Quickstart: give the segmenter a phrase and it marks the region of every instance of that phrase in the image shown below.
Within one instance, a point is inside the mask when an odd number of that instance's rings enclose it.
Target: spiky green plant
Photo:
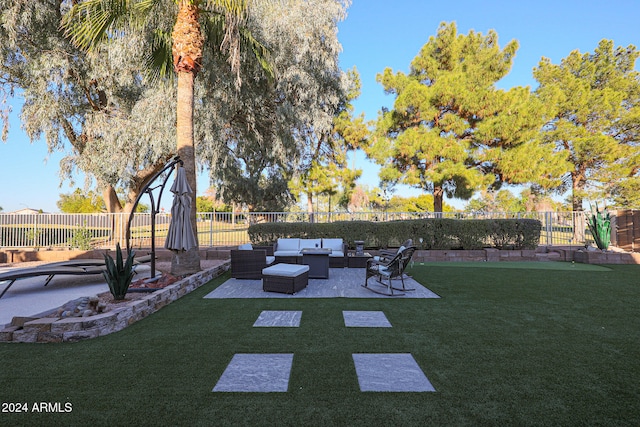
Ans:
[[[602,250],[607,250],[610,244],[611,230],[611,218],[609,212],[605,209],[601,212],[598,207],[597,202],[594,209],[591,205],[591,215],[587,217],[588,227],[598,248]]]
[[[130,285],[134,274],[133,267],[133,263],[135,255],[134,251],[129,252],[125,263],[123,260],[123,256],[121,248],[118,243],[116,246],[116,258],[115,263],[113,258],[107,253],[104,254],[106,269],[103,273],[109,287],[110,291],[114,298],[114,300],[122,300],[124,299]]]

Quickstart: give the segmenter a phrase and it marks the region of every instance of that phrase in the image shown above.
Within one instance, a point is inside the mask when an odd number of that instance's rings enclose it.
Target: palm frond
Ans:
[[[206,10],[215,10],[225,12],[223,13],[234,15],[238,17],[244,17],[245,14],[250,5],[251,0],[204,0]]]
[[[225,18],[222,14],[214,12],[207,12],[200,15],[204,17],[204,21],[202,26],[203,32],[206,36],[207,42],[208,45],[213,47],[215,51],[219,51],[224,37],[224,32]]]
[[[270,55],[270,50],[256,39],[248,28],[241,26],[238,29],[238,33],[241,50],[246,52],[251,51],[265,73],[271,79],[275,78],[275,74]],[[212,47],[215,53],[221,54],[224,52],[223,45],[226,35],[226,30],[227,20],[225,15],[215,12],[203,13],[205,19],[203,23],[203,30],[207,37],[208,45]]]
[[[72,42],[81,49],[88,51],[93,49],[98,45],[119,31],[124,31],[128,28],[144,25],[145,16],[159,0],[88,0],[83,2],[75,4],[62,20],[61,28],[66,36],[70,38]]]
[[[241,27],[240,32],[243,47],[248,47],[253,51],[254,56],[261,66],[263,70],[270,79],[275,79],[275,70],[274,70],[271,58],[271,53],[268,48],[255,39],[249,30]]]
[[[173,70],[172,47],[172,37],[170,32],[163,31],[159,29],[155,29],[153,39],[152,50],[148,58],[148,62],[151,75],[153,79],[161,78],[165,78],[174,76]]]

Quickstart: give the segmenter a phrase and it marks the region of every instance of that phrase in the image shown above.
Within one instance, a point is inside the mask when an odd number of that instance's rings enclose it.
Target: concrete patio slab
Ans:
[[[390,298],[387,296],[378,294],[364,288],[365,273],[364,269],[335,268],[330,270],[329,279],[309,279],[307,287],[293,295],[262,291],[262,280],[230,279],[203,298],[221,299],[230,298],[339,298]],[[439,296],[410,278],[405,278],[406,288],[416,288],[416,290],[394,298],[439,298]],[[373,285],[375,278],[370,278],[369,282]]]
[[[388,354],[366,354],[352,354],[360,388],[364,392],[435,392],[434,388],[410,353]]]
[[[261,312],[258,318],[253,325],[255,327],[299,327],[301,321],[302,311],[270,311],[266,310]]]
[[[346,327],[384,327],[391,328],[392,326],[382,311],[343,311],[343,316]]]
[[[14,316],[28,317],[52,311],[69,301],[84,296],[89,296],[110,291],[102,275],[74,276],[59,275],[54,277],[45,288],[46,276],[28,278],[17,280],[0,300],[0,326],[10,323]],[[0,293],[7,286],[9,282],[0,282]],[[10,269],[0,269],[0,271],[7,271]]]
[[[235,354],[212,391],[215,392],[287,392],[293,358],[293,354]]]

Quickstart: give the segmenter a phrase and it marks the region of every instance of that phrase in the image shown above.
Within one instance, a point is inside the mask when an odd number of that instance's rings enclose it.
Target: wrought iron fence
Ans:
[[[446,212],[442,213],[426,212],[319,212],[315,213],[299,212],[213,212],[209,213],[198,213],[198,237],[200,247],[231,246],[249,242],[247,231],[250,224],[269,222],[319,222],[323,223],[339,221],[387,221],[432,218],[472,219],[493,218],[529,218],[541,220],[542,225],[540,245],[568,245],[581,246],[591,243],[584,212],[528,212],[524,213],[504,212]],[[91,249],[114,248],[117,242],[126,247],[126,227],[129,214],[22,214],[0,213],[0,248],[68,248]],[[151,247],[151,213],[134,214],[131,229],[131,247],[137,249]],[[171,214],[159,212],[156,216],[156,246],[162,247],[168,231]]]

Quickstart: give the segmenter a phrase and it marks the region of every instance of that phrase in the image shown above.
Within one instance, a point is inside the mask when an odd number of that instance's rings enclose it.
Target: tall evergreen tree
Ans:
[[[613,198],[623,203],[634,199],[633,193],[638,189],[640,166],[640,75],[634,68],[639,53],[633,45],[626,47],[615,47],[612,41],[603,39],[593,53],[581,53],[575,50],[558,65],[554,64],[547,58],[542,58],[533,75],[539,83],[537,94],[545,104],[545,110],[552,113],[540,137],[543,143],[566,154],[571,167],[564,177],[565,184],[560,190],[571,190],[572,210],[582,210],[584,198]]]
[[[489,186],[498,187],[504,182],[513,184],[535,180],[548,186],[562,169],[561,161],[553,155],[553,150],[535,144],[533,139],[542,123],[541,110],[527,88],[519,87],[506,91],[496,89],[495,84],[509,72],[518,46],[515,39],[500,50],[497,33],[489,31],[487,35],[470,31],[468,35],[458,34],[455,23],[442,23],[435,37],[431,37],[413,61],[409,75],[386,68],[377,78],[387,92],[397,95],[391,111],[384,110],[378,120],[375,141],[367,153],[382,166],[380,176],[383,181],[399,182],[423,189],[434,194],[434,211],[442,212],[443,195],[468,200],[475,191]]]

